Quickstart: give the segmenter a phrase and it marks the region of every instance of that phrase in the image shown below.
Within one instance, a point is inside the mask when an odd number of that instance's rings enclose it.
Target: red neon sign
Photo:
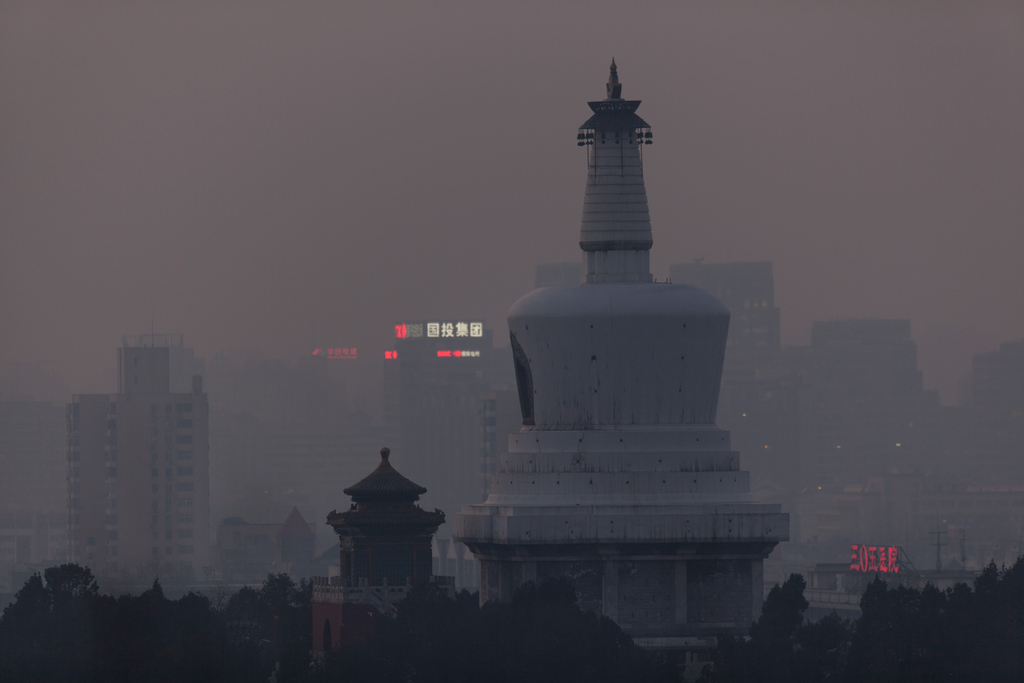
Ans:
[[[899,548],[895,546],[869,546],[853,544],[851,548],[851,561],[850,570],[855,571],[866,572],[899,573],[898,553]]]
[[[397,359],[398,355],[397,354],[397,350],[386,350],[385,353],[385,359]]]
[[[407,336],[407,328],[406,324],[395,325],[395,334],[396,338],[405,339]]]
[[[332,360],[339,359],[357,359],[357,348],[332,348],[334,347],[326,349],[326,354],[327,358]],[[318,348],[312,352],[312,356],[317,356],[324,352],[322,349]]]
[[[480,350],[438,350],[436,353],[438,357],[454,357],[459,358],[480,357]]]

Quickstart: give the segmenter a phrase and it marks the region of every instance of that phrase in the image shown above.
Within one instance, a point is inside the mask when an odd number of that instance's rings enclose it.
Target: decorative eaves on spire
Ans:
[[[645,144],[652,144],[652,133],[649,125],[635,113],[640,104],[640,100],[628,101],[621,98],[622,86],[618,79],[616,62],[613,58],[610,68],[610,75],[606,86],[608,95],[606,99],[587,103],[595,114],[580,126],[577,135],[577,145],[582,147],[594,144],[595,137],[599,132],[610,133],[616,136],[626,134],[630,143]]]

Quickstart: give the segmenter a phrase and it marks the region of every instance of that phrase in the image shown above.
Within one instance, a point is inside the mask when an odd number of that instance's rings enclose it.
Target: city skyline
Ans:
[[[722,4],[473,5],[462,0],[392,4],[232,2],[162,5],[0,2],[0,449],[0,639],[0,680],[131,677],[198,680],[489,679],[658,681],[853,680],[899,670],[904,677],[1002,681],[1020,677],[1019,618],[1024,612],[1024,206],[1024,3],[1003,0],[831,5],[792,0]]]

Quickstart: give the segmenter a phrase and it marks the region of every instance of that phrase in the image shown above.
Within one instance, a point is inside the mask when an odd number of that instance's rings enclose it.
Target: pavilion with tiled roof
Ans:
[[[440,509],[428,513],[415,503],[426,490],[400,474],[389,462],[390,449],[381,448],[381,463],[372,473],[344,491],[353,501],[350,509],[342,514],[332,510],[326,521],[339,536],[341,549],[341,583],[346,586],[415,585],[429,583],[432,571],[431,539],[438,527],[446,520]]]

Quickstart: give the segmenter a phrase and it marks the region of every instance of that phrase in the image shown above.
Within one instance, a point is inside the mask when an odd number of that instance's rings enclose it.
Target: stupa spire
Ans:
[[[644,182],[640,146],[651,141],[650,126],[635,113],[641,102],[621,99],[622,84],[618,80],[617,66],[613,58],[610,68],[606,99],[588,103],[595,114],[581,126],[577,138],[578,144],[588,148],[588,173],[580,233],[580,246],[583,251],[585,279],[586,283],[651,282],[649,251],[653,243],[648,204]]]
[[[621,91],[622,87],[618,80],[617,71],[617,66],[613,57],[610,67],[610,74],[608,82],[606,86],[608,99],[621,99]]]

